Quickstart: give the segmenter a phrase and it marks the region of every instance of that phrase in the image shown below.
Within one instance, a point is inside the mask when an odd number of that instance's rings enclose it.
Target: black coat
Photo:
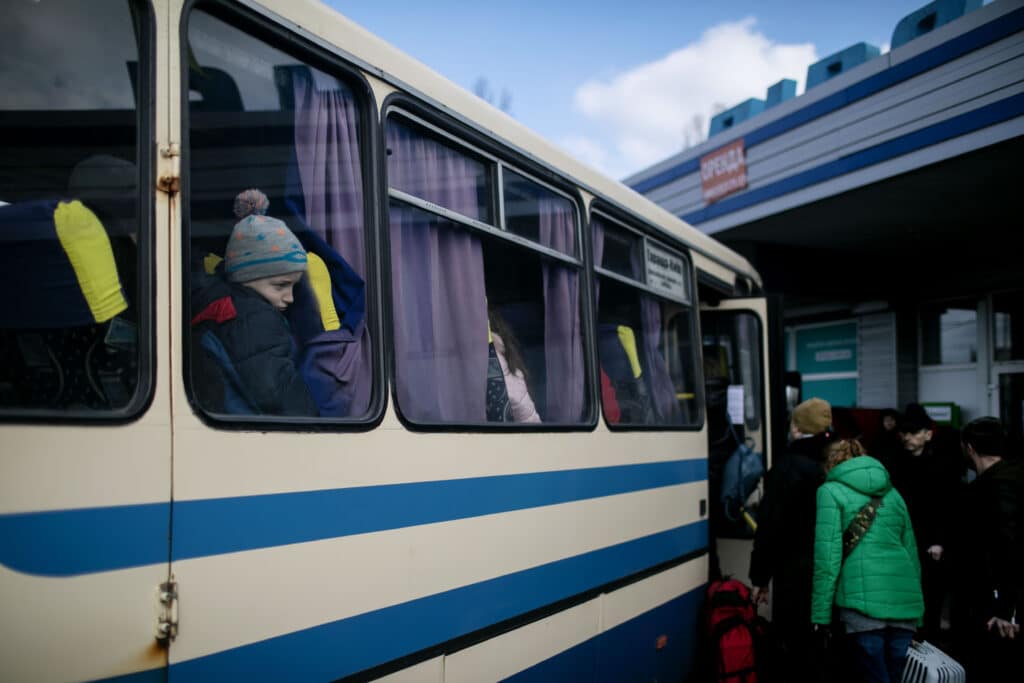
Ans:
[[[769,581],[773,581],[773,621],[782,628],[810,628],[810,612],[813,570],[813,554],[817,489],[824,480],[823,451],[827,441],[821,435],[792,442],[787,453],[774,464],[766,476],[764,495],[758,511],[758,525],[751,558],[750,579],[755,586],[767,586]]]
[[[949,551],[950,531],[956,502],[962,498],[961,459],[958,444],[955,452],[932,439],[925,447],[921,455],[915,456],[907,451],[893,455],[887,463],[893,485],[905,500],[912,523],[919,554],[923,555],[931,545],[939,545]]]
[[[219,277],[209,277],[194,298],[193,339],[193,386],[203,408],[212,412],[243,413],[284,416],[317,416],[319,412],[295,363],[295,347],[288,323],[284,316],[253,289],[225,281]],[[204,345],[202,336],[212,333],[224,352],[219,356],[210,352],[209,341]],[[233,315],[228,316],[226,300],[230,301]]]
[[[967,623],[957,625],[979,630],[991,616],[1009,620],[1015,610],[1018,623],[1024,616],[1024,461],[1003,459],[990,467],[968,486],[962,513],[954,559],[957,575],[956,589],[960,601],[958,613],[967,619]]]

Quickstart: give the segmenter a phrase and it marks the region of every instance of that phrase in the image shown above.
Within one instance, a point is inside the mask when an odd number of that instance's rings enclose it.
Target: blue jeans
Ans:
[[[887,628],[850,634],[852,649],[852,656],[861,674],[861,680],[867,683],[900,683],[913,632],[905,629],[886,627]]]

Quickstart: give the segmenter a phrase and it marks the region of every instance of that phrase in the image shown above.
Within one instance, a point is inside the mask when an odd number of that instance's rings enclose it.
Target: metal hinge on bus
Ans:
[[[160,584],[158,591],[158,600],[160,604],[160,613],[158,617],[155,637],[161,644],[168,644],[175,639],[178,631],[178,590],[177,583],[173,581]]]
[[[180,189],[180,163],[181,151],[179,143],[169,143],[167,146],[161,145],[158,148],[160,157],[168,163],[161,163],[161,171],[157,183],[157,189],[171,195],[176,194]]]

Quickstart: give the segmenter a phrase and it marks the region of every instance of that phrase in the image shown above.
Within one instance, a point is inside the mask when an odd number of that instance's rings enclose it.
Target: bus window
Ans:
[[[189,98],[188,116],[190,141],[186,246],[190,268],[188,329],[191,390],[194,401],[207,414],[225,417],[283,416],[367,419],[375,376],[366,318],[366,217],[364,213],[364,101],[346,81],[311,66],[279,45],[272,45],[216,15],[197,9],[188,18],[189,61],[186,75]]]
[[[597,277],[595,296],[597,303],[597,342],[601,373],[603,410],[607,423],[618,426],[659,426],[698,427],[702,418],[696,386],[696,361],[694,312],[689,297],[690,265],[680,254],[655,243],[601,215],[595,214],[591,221]]]
[[[574,203],[558,192],[507,168],[499,161],[460,146],[427,127],[416,125],[395,113],[388,117],[387,137],[390,202],[391,271],[397,405],[404,418],[416,424],[504,425],[579,424],[588,413],[581,317],[577,214]],[[492,191],[491,178],[504,178],[500,193]],[[504,199],[500,208],[494,205],[499,195]]]
[[[0,240],[0,288],[5,294],[0,320],[0,414],[74,415],[82,417],[127,416],[147,402],[151,358],[141,350],[150,348],[149,313],[149,218],[140,208],[140,172],[139,127],[147,118],[136,103],[149,101],[149,67],[139,61],[150,49],[139,44],[146,13],[142,4],[120,0],[100,0],[88,3],[65,1],[6,5],[0,28],[6,62],[0,73]],[[74,32],[53,30],[62,26],[75,26]]]

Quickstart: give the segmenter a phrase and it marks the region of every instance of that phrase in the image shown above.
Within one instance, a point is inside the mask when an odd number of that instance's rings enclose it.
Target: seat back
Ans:
[[[0,289],[15,293],[0,308],[0,353],[5,360],[0,366],[0,407],[38,409],[108,409],[128,404],[137,381],[135,326],[118,317],[128,307],[106,229],[93,212],[80,201],[48,199],[18,203],[0,207]]]

